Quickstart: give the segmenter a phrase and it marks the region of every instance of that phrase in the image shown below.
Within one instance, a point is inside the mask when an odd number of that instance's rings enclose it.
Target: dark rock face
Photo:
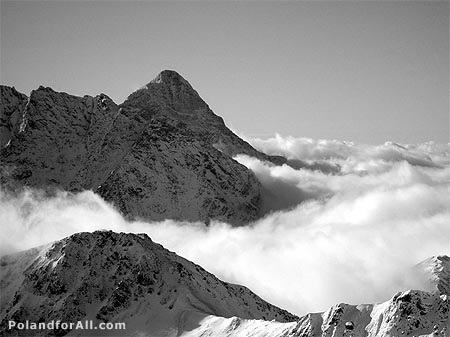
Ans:
[[[106,200],[113,200],[124,214],[137,214],[146,218],[162,220],[170,213],[170,218],[184,220],[206,220],[210,218],[224,220],[233,219],[241,224],[257,214],[259,202],[259,185],[252,174],[229,157],[224,155],[212,147],[207,147],[193,135],[183,122],[165,118],[159,118],[150,121],[150,127],[146,129],[116,170],[102,184],[97,190]]]
[[[258,216],[261,202],[261,187],[254,175],[245,167],[232,159],[233,155],[240,153],[277,163],[285,163],[285,158],[266,155],[257,151],[227,128],[221,118],[214,114],[187,81],[174,71],[163,71],[146,86],[131,94],[125,102],[118,106],[107,95],[77,97],[42,87],[31,92],[29,99],[12,88],[2,87],[2,103],[1,128],[8,131],[3,134],[0,158],[2,163],[2,183],[13,180],[23,185],[46,188],[53,187],[73,191],[92,189],[116,205],[125,215],[153,220],[176,219],[195,221],[221,220],[240,225],[253,220]]]
[[[21,180],[24,184],[32,186],[46,186],[53,185],[71,191],[76,191],[90,187],[93,182],[104,180],[103,173],[95,170],[97,161],[98,153],[102,148],[103,141],[119,108],[108,98],[104,94],[94,97],[86,96],[82,98],[62,93],[58,93],[49,88],[40,88],[32,92],[18,125],[14,128],[15,132],[12,134],[10,144],[2,149],[1,156],[2,162],[9,164],[14,167],[14,178]],[[116,160],[112,165],[118,165]]]
[[[119,335],[138,335],[138,333],[153,331],[155,336],[161,336],[157,330],[174,329],[173,336],[178,335],[178,329],[182,331],[185,324],[194,316],[216,315],[226,317],[236,316],[244,318],[275,320],[282,322],[294,321],[297,317],[264,301],[245,287],[223,282],[197,265],[184,259],[155,243],[145,234],[129,234],[99,231],[92,233],[80,233],[46,246],[3,257],[0,261],[1,273],[0,289],[2,293],[0,307],[0,330],[8,336],[7,320],[38,322],[47,322],[53,319],[68,322],[89,319],[99,322],[126,322],[129,331],[118,331]],[[37,336],[48,336],[48,330],[43,332]],[[53,336],[59,334],[52,331]]]
[[[18,92],[14,87],[0,86],[0,95],[1,99],[0,110],[0,147],[4,147],[6,145],[10,138],[14,128],[18,123],[21,117],[21,113],[23,112],[27,102],[27,96]]]

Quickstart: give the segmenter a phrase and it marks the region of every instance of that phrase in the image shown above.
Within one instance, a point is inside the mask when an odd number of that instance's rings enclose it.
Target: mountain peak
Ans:
[[[173,111],[190,114],[200,109],[208,109],[208,105],[202,100],[200,96],[187,80],[183,78],[180,74],[172,70],[163,70],[151,81],[143,87],[132,93],[122,105],[123,107],[143,108],[147,108],[153,111],[155,106],[164,107],[168,107]]]
[[[173,70],[163,70],[149,83],[155,83],[172,84],[181,85],[179,84],[191,86],[187,80],[182,77],[179,73]]]

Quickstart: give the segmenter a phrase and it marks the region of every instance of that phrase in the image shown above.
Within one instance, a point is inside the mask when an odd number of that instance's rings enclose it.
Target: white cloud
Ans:
[[[157,223],[127,222],[108,204],[90,191],[73,195],[63,192],[47,198],[35,191],[29,191],[15,196],[0,194],[1,231],[0,242],[3,252],[27,248],[61,238],[75,232],[102,229],[131,232],[146,232],[155,241],[202,266],[222,279],[245,285],[267,300],[298,314],[327,309],[330,305],[340,302],[360,303],[386,300],[399,290],[421,286],[419,280],[412,279],[406,272],[410,266],[432,255],[450,253],[450,177],[449,146],[429,143],[401,148],[390,143],[378,147],[332,141],[318,141],[288,138],[284,139],[278,136],[275,140],[254,142],[268,152],[286,154],[289,158],[340,166],[340,173],[334,174],[308,169],[295,169],[286,165],[278,167],[244,156],[236,157],[239,161],[253,170],[266,188],[266,210],[290,207],[286,210],[275,211],[247,227],[234,228],[224,223],[212,223],[208,228],[200,223],[183,223],[168,221]]]

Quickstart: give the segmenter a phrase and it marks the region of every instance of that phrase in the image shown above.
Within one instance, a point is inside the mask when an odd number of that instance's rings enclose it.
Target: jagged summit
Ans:
[[[192,88],[192,87],[187,80],[182,77],[179,73],[173,70],[163,70],[149,83],[165,84],[184,85],[188,86]]]
[[[130,107],[134,108],[138,107],[146,109],[148,111],[156,112],[154,108],[163,106],[169,109],[172,113],[178,113],[191,114],[196,113],[200,110],[205,110],[209,108],[207,104],[201,98],[197,91],[192,87],[188,81],[175,71],[171,70],[164,70],[151,81],[148,84],[134,92],[122,103],[121,107]],[[162,110],[158,109],[159,113]]]
[[[234,156],[238,154],[245,154],[265,161],[269,161],[278,165],[287,163],[286,159],[280,156],[270,156],[258,151],[227,128],[222,118],[214,113],[187,80],[182,77],[178,72],[171,70],[163,70],[157,77],[145,86],[131,94],[127,99],[120,107],[135,110],[139,109],[149,115],[163,115],[180,121],[191,130],[196,133],[198,138],[211,145],[223,153],[229,156]]]

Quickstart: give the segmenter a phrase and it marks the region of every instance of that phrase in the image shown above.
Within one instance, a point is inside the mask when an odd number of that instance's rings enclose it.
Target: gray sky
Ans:
[[[283,135],[360,141],[368,143],[379,143],[389,140],[408,143],[432,140],[449,143],[449,1],[346,2],[342,1],[278,2],[96,2],[86,1],[8,2],[1,0],[1,82],[27,94],[40,85],[78,95],[106,93],[119,104],[133,91],[148,82],[164,69],[175,69],[188,80],[217,114],[222,116],[232,129],[249,136],[268,137],[277,132]]]

